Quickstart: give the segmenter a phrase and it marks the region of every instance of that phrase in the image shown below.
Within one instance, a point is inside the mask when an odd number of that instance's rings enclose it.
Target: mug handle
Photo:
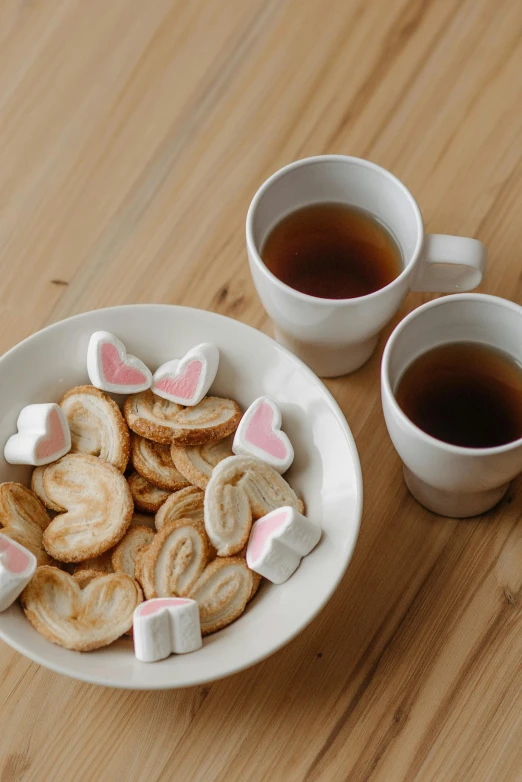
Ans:
[[[424,241],[420,259],[410,281],[410,290],[418,292],[426,292],[449,293],[474,290],[481,283],[485,272],[487,257],[487,247],[477,239],[447,235],[433,234],[426,234]]]

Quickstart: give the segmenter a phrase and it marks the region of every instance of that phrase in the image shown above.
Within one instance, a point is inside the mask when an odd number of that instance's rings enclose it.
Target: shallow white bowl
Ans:
[[[245,409],[258,395],[271,395],[281,405],[284,427],[294,446],[296,459],[286,477],[305,502],[308,516],[322,524],[323,536],[317,548],[305,559],[290,580],[279,586],[265,583],[240,620],[204,640],[203,648],[193,654],[174,656],[152,665],[136,661],[130,640],[122,639],[104,649],[88,653],[71,652],[48,642],[30,626],[18,603],[0,615],[0,638],[26,656],[56,672],[96,684],[135,689],[166,689],[200,684],[237,672],[259,661],[282,647],[306,627],[330,598],[348,566],[356,542],[362,510],[362,479],[356,446],[343,414],[323,384],[302,362],[265,335],[241,323],[210,312],[173,306],[152,304],[122,306],[82,314],[50,326],[17,345],[0,359],[0,454],[8,437],[15,431],[19,410],[28,403],[58,401],[68,387],[89,382],[86,370],[86,350],[90,335],[96,330],[110,330],[123,340],[129,352],[142,358],[153,372],[164,361],[181,355],[196,344],[209,340],[217,345],[221,355],[219,371],[211,392],[236,399]],[[13,480],[28,484],[31,469],[27,467],[11,466],[0,457],[0,481]]]

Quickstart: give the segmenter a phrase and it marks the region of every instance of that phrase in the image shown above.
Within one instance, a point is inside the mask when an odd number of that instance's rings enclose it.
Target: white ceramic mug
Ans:
[[[428,303],[411,312],[396,328],[390,337],[384,350],[381,373],[382,400],[385,419],[391,439],[404,464],[404,477],[409,490],[420,503],[437,514],[456,518],[473,516],[487,511],[502,499],[512,479],[522,471],[522,438],[502,446],[488,448],[466,448],[445,443],[425,433],[412,422],[399,407],[394,395],[400,378],[407,367],[421,354],[438,345],[454,342],[468,341],[481,343],[502,349],[522,365],[522,308],[508,300],[481,294],[465,294],[445,297]]]
[[[422,217],[418,206],[408,189],[390,172],[366,160],[338,155],[326,155],[301,160],[284,167],[269,178],[259,189],[251,202],[246,221],[246,239],[250,268],[257,291],[266,310],[274,322],[276,339],[300,357],[320,376],[328,377],[341,375],[356,370],[368,360],[376,347],[380,332],[397,311],[409,290],[440,293],[472,290],[480,284],[484,272],[487,253],[484,245],[476,239],[439,235],[424,235]],[[260,254],[267,236],[278,222],[289,213],[304,206],[320,202],[339,202],[365,209],[390,230],[400,248],[404,267],[400,275],[387,286],[368,295],[351,299],[322,299],[299,292],[282,282],[266,268]]]

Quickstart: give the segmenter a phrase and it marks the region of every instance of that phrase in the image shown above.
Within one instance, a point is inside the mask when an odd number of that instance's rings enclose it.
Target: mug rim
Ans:
[[[498,307],[512,310],[522,316],[522,307],[514,302],[504,298],[488,294],[474,293],[460,293],[444,296],[426,303],[413,310],[399,322],[390,335],[384,349],[381,364],[381,384],[382,396],[386,395],[394,413],[408,429],[427,445],[436,446],[449,453],[457,455],[477,457],[488,456],[506,453],[522,446],[522,437],[502,445],[485,448],[481,448],[460,446],[443,441],[427,433],[413,422],[404,412],[398,403],[390,383],[389,372],[391,357],[397,339],[409,324],[427,311],[451,302],[464,301],[472,299],[476,301],[488,302]],[[439,344],[451,344],[448,340]]]
[[[288,164],[279,169],[264,181],[254,195],[248,209],[246,220],[246,244],[251,256],[262,273],[272,282],[282,290],[305,302],[338,307],[370,301],[400,285],[411,272],[419,258],[424,238],[424,228],[422,216],[418,204],[409,190],[400,179],[383,167],[364,158],[335,154],[328,154],[303,158]],[[272,273],[264,263],[257,248],[253,235],[253,224],[255,212],[261,199],[268,189],[278,180],[294,169],[304,166],[321,164],[325,162],[351,163],[374,171],[387,178],[404,193],[411,204],[416,221],[417,233],[417,240],[410,259],[396,278],[386,285],[364,296],[338,299],[318,297],[298,291],[285,283]]]

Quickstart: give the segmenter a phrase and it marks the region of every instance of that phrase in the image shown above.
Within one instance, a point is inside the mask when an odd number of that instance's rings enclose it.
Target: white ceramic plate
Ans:
[[[0,359],[0,454],[9,435],[13,433],[20,408],[29,403],[58,401],[69,387],[89,382],[86,370],[86,348],[92,331],[110,330],[123,340],[129,352],[143,359],[153,372],[164,361],[181,355],[198,343],[211,340],[221,350],[220,368],[211,392],[234,398],[245,408],[258,396],[266,394],[280,402],[284,427],[293,444],[297,458],[286,477],[305,502],[308,515],[322,524],[323,536],[317,548],[306,558],[291,579],[279,587],[265,583],[240,620],[204,640],[203,648],[193,654],[174,656],[152,665],[136,661],[131,642],[125,638],[104,649],[88,653],[71,652],[48,642],[30,626],[18,603],[0,615],[0,638],[26,656],[56,672],[91,683],[134,689],[163,689],[189,686],[215,680],[251,666],[282,647],[306,627],[330,598],[346,570],[356,542],[362,510],[362,479],[356,446],[344,416],[324,385],[302,362],[265,335],[241,323],[210,312],[173,306],[152,304],[123,306],[82,314],[50,326],[19,344]],[[28,484],[31,468],[8,465],[0,455],[0,481],[13,480]]]

